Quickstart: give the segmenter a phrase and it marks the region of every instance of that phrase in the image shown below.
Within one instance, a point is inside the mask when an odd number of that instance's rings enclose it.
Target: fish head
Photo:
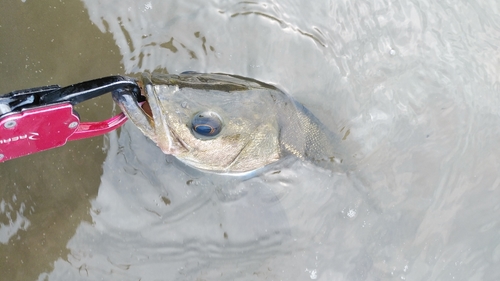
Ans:
[[[283,93],[274,87],[257,81],[233,75],[188,73],[178,75],[154,73],[144,73],[139,83],[147,101],[141,107],[133,97],[125,92],[113,91],[113,98],[127,116],[143,133],[157,144],[163,152],[174,156],[186,164],[195,168],[220,173],[243,173],[252,171],[279,160],[281,156],[280,147],[280,126],[276,105],[277,101],[284,98]]]

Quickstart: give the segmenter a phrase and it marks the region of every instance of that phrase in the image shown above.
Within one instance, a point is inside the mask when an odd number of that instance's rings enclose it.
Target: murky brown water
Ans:
[[[36,280],[41,272],[52,270],[54,260],[69,253],[65,245],[82,220],[90,220],[89,211],[89,199],[96,197],[105,153],[102,137],[88,140],[70,143],[65,147],[10,161],[1,165],[0,172],[1,243],[0,248],[0,270],[3,280]],[[49,1],[43,3],[35,2],[8,1],[4,3],[0,13],[1,20],[0,25],[0,94],[15,90],[50,84],[66,85],[84,80],[122,72],[119,52],[111,35],[102,33],[92,24],[82,3],[75,1],[71,2]],[[105,97],[83,106],[79,112],[84,119],[97,120],[111,116],[112,104],[110,97]]]
[[[209,176],[188,170],[166,157],[130,123],[107,139],[99,138],[71,143],[61,148],[0,164],[0,271],[6,280],[198,280],[500,280],[500,224],[498,144],[500,133],[500,54],[500,8],[497,1],[448,2],[444,1],[322,1],[313,4],[309,1],[121,1],[70,3],[55,1],[40,3],[30,0],[5,3],[0,13],[0,92],[55,83],[63,85],[111,74],[129,74],[160,69],[175,73],[187,70],[234,73],[275,84],[303,103],[334,132],[346,126],[351,132],[342,149],[354,149],[357,163],[349,174],[332,173],[299,162],[280,165],[281,174],[267,174],[245,181]],[[110,117],[114,109],[108,96],[82,106],[80,114],[94,120]]]

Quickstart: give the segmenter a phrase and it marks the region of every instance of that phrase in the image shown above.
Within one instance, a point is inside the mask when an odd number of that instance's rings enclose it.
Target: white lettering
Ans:
[[[32,140],[38,140],[39,138],[39,134],[36,132],[31,132],[29,138],[27,139]]]
[[[22,135],[11,137],[13,138],[0,139],[0,144],[7,144],[9,143],[27,139],[28,140],[38,140],[39,138],[39,133],[35,132],[30,132],[30,133]]]

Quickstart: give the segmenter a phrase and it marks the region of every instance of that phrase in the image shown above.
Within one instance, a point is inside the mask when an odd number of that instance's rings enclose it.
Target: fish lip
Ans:
[[[138,101],[138,97],[139,93],[134,93],[126,89],[118,89],[111,92],[113,100],[120,108],[127,118],[133,122],[136,127],[144,134],[154,140],[155,132],[154,124],[151,117],[144,110],[141,106],[142,103]],[[142,89],[140,94],[147,98],[143,93]]]
[[[121,107],[122,106],[123,106],[126,101],[126,97],[124,96],[132,96],[131,94],[125,91],[119,90],[114,90],[116,91],[112,91],[112,98],[115,103]]]

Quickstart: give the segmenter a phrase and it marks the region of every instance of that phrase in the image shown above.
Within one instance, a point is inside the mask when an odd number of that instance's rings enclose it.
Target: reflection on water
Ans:
[[[17,196],[13,195],[12,199],[12,203],[8,203],[3,198],[0,204],[0,214],[4,215],[8,221],[7,223],[0,223],[0,243],[4,244],[8,244],[9,240],[20,230],[26,230],[30,224],[30,222],[24,215],[26,207],[25,203],[23,202],[20,203],[18,209],[14,209],[18,206],[14,205],[17,201]]]
[[[252,2],[220,1],[109,1],[105,3],[83,1],[91,21],[106,35],[112,35],[120,53],[124,71],[129,74],[160,68],[172,73],[188,70],[231,73],[254,78],[277,85],[303,103],[335,133],[350,131],[340,150],[353,151],[354,167],[345,173],[327,171],[299,162],[282,163],[263,175],[245,181],[203,174],[187,169],[164,155],[130,124],[110,136],[108,149],[101,177],[94,172],[84,175],[100,183],[98,192],[79,196],[78,212],[62,199],[37,201],[28,199],[38,178],[25,178],[12,172],[20,167],[15,164],[2,164],[1,178],[9,177],[12,188],[2,190],[1,233],[17,232],[2,237],[1,253],[11,254],[10,264],[22,264],[27,256],[31,267],[40,280],[110,280],[197,280],[278,280],[500,280],[500,248],[498,156],[499,116],[500,8],[496,1],[447,2],[443,1],[324,1],[312,4],[308,1]],[[22,162],[61,178],[53,169],[63,168],[75,178],[82,170],[75,160],[57,166],[32,166],[47,161],[36,155]],[[55,246],[47,249],[27,234],[35,230],[53,230],[43,241]],[[54,181],[38,188],[73,191],[80,185]],[[54,212],[50,209],[61,206],[79,215],[69,224],[55,218],[68,218],[68,212]],[[21,211],[26,222],[16,230],[14,214]],[[17,277],[25,267],[18,265],[9,273]],[[57,227],[50,227],[42,221],[57,221]],[[90,146],[72,148],[92,152]],[[12,255],[15,249],[25,255]]]
[[[345,240],[352,234],[333,231],[337,227],[352,223],[354,218],[368,218],[373,209],[349,182],[345,175],[337,175],[327,171],[318,171],[315,167],[299,162],[286,163],[260,177],[244,181],[233,178],[184,173],[164,155],[158,154],[155,146],[128,123],[118,139],[112,134],[108,156],[104,164],[104,172],[98,195],[92,203],[92,224],[85,222],[79,226],[74,237],[68,243],[71,253],[67,260],[61,259],[56,262],[54,271],[48,275],[49,279],[87,277],[91,279],[104,278],[110,275],[116,278],[154,279],[158,276],[168,279],[226,278],[230,279],[239,278],[251,279],[308,277],[320,267],[326,269],[331,260],[337,263],[343,259],[340,251],[335,249],[341,245],[325,243],[326,239]],[[353,251],[356,247],[348,242],[343,244],[343,251]],[[356,223],[355,228],[366,226]]]

